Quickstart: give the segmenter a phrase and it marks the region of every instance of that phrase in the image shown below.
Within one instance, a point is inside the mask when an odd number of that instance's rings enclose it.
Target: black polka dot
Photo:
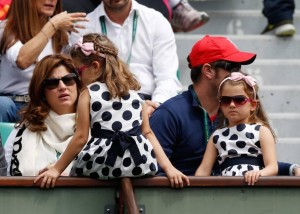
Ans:
[[[124,120],[130,120],[132,118],[132,114],[131,111],[127,110],[123,112],[122,116]]]
[[[103,100],[108,101],[110,100],[110,93],[108,91],[104,91],[106,92],[103,92],[101,96]]]
[[[137,120],[136,120],[132,123],[132,127],[135,127],[140,125],[139,121]]]
[[[222,132],[223,137],[224,136],[228,136],[230,131],[231,130],[227,129],[226,130]]]
[[[82,175],[83,173],[83,169],[81,168],[76,168],[75,171],[77,175]]]
[[[89,161],[91,158],[90,154],[88,153],[84,154],[84,155],[82,159],[85,161]]]
[[[237,141],[236,144],[237,147],[240,148],[244,148],[246,146],[246,142],[244,141]]]
[[[101,141],[102,140],[98,139],[94,142],[94,145],[99,145]]]
[[[100,90],[100,86],[97,84],[92,84],[94,85],[90,86],[90,90],[92,91],[96,91]]]
[[[214,136],[213,137],[213,142],[215,145],[218,141],[219,137],[219,135],[216,135]]]
[[[254,144],[259,148],[261,148],[260,141],[258,141]]]
[[[90,149],[90,144],[86,144],[86,145],[83,150],[84,151],[86,151]]]
[[[104,149],[100,146],[99,146],[94,153],[96,154],[100,154],[103,150]]]
[[[251,146],[248,150],[249,153],[252,154],[258,154],[258,150],[256,148],[252,147]]]
[[[243,171],[242,173],[243,177],[247,172],[248,171]]]
[[[120,168],[116,168],[112,171],[112,175],[115,177],[120,177],[122,173],[121,169]]]
[[[128,157],[124,159],[123,162],[123,166],[128,167],[130,166],[132,162],[130,157]]]
[[[137,138],[138,142],[141,143],[142,143],[142,139],[140,135],[138,135]]]
[[[146,164],[147,160],[147,159],[146,155],[142,155],[143,162],[141,163]]]
[[[236,172],[234,170],[232,173],[232,176],[235,176],[236,174]]]
[[[90,177],[94,179],[99,179],[100,177],[98,173],[96,172],[92,172],[91,174],[90,172]]]
[[[225,141],[221,141],[223,142],[220,142],[220,145],[223,149],[225,152],[227,150],[226,146],[226,142]]]
[[[155,157],[155,153],[153,149],[151,151],[151,155],[154,159]]]
[[[104,114],[101,115],[103,121],[110,121],[112,117],[112,114],[110,112],[106,111],[102,113]]]
[[[142,93],[138,93],[139,97],[143,100],[145,100],[144,95]]]
[[[97,101],[92,104],[92,109],[94,112],[98,111],[102,108],[102,104],[99,102]]]
[[[262,125],[256,125],[255,128],[256,131],[260,131],[259,130],[261,126]]]
[[[140,107],[140,103],[139,100],[136,99],[132,101],[132,106],[134,109],[138,109]]]
[[[235,134],[234,134],[230,136],[229,140],[237,140],[238,138],[239,137]]]
[[[101,156],[100,156],[96,158],[95,161],[97,164],[103,164],[105,160],[105,157]]]
[[[238,170],[242,169],[242,167],[243,166],[239,165],[237,167]]]
[[[238,153],[235,149],[231,149],[228,151],[228,155],[237,155]]]
[[[106,146],[109,146],[111,142],[111,139],[107,139],[105,143]]]
[[[93,163],[93,161],[89,161],[88,163],[87,161],[86,167],[88,170],[92,169]]]
[[[91,144],[94,140],[94,138],[92,136],[91,138],[88,142],[87,144]]]
[[[116,131],[120,131],[122,128],[122,123],[118,121],[117,121],[112,124],[112,128],[116,133]]]
[[[222,159],[218,154],[217,159],[219,161],[223,160]]]
[[[132,174],[136,176],[140,175],[142,173],[142,169],[141,168],[137,166],[138,167],[134,167],[133,171],[132,169]]]
[[[230,166],[228,169],[228,171],[232,171],[231,170],[233,167],[234,166]]]
[[[246,132],[246,137],[249,139],[254,139],[254,134],[252,133]]]
[[[126,95],[121,98],[124,100],[128,100],[130,98],[130,94]]]
[[[149,167],[152,172],[156,171],[157,169],[155,164],[153,163],[151,163]]]
[[[122,103],[120,102],[113,102],[112,107],[114,110],[120,110],[122,107]]]
[[[248,172],[249,171],[254,170],[253,166],[249,165],[247,165]]]
[[[240,124],[236,126],[237,131],[241,132],[242,131],[246,128],[246,125],[244,124]]]
[[[91,135],[93,136],[97,136],[97,135],[101,130],[101,124],[98,122],[94,122],[96,123],[93,123],[91,130]]]
[[[145,142],[144,146],[144,150],[147,151],[148,151],[148,146]]]
[[[106,167],[101,170],[103,171],[101,171],[104,176],[108,176],[109,174],[109,169],[110,168]]]

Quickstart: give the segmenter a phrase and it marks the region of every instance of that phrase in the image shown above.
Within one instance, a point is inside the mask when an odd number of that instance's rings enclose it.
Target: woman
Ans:
[[[68,31],[77,32],[76,28],[82,28],[82,26],[74,23],[78,21],[86,21],[86,13],[72,13],[62,12],[61,0],[13,0],[9,10],[7,20],[1,23],[1,36],[0,51],[1,55],[0,74],[0,122],[17,122],[17,111],[22,107],[29,102],[28,87],[36,62],[40,60],[45,56],[56,53],[62,52],[68,45]]]
[[[78,95],[81,85],[71,59],[63,55],[50,55],[42,59],[36,66],[30,83],[29,90],[30,101],[28,107],[21,111],[21,121],[12,132],[5,145],[6,155],[6,159],[8,163],[8,175],[17,176],[37,176],[40,170],[57,161],[60,155],[65,149],[74,133],[75,125],[75,114]],[[66,174],[70,170],[67,169]]]

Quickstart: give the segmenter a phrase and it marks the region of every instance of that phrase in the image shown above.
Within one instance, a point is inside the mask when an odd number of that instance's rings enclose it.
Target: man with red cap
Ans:
[[[207,35],[194,44],[187,59],[191,70],[191,75],[192,85],[189,86],[187,91],[168,100],[161,105],[154,112],[150,118],[150,123],[152,129],[167,155],[175,167],[186,175],[193,175],[201,162],[205,151],[207,142],[210,136],[217,126],[218,118],[219,102],[217,98],[219,83],[232,72],[236,71],[240,71],[241,65],[251,64],[256,58],[257,54],[239,51],[233,42],[226,38]],[[218,168],[216,165],[214,173],[218,173]],[[289,170],[290,163],[286,169]]]

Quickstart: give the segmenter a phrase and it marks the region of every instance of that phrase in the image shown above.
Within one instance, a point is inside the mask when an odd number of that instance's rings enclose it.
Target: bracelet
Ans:
[[[40,32],[46,37],[47,41],[48,42],[50,38],[48,37],[46,33],[42,30]]]
[[[51,24],[55,31],[57,31],[56,27],[55,26],[51,21],[49,18],[49,23]]]

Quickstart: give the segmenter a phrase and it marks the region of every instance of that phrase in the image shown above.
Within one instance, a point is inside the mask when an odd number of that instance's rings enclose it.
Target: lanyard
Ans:
[[[132,37],[132,41],[129,54],[127,61],[127,64],[130,64],[131,58],[132,47],[135,40],[136,33],[137,31],[137,27],[138,15],[135,9],[133,19]],[[99,18],[100,22],[101,28],[103,35],[107,36],[107,30],[105,20],[105,16],[102,16]]]
[[[209,118],[208,120],[208,114],[204,108],[202,107],[200,102],[193,88],[192,87],[191,91],[194,98],[197,102],[199,107],[201,108],[199,109],[202,109],[204,116],[204,130],[206,143],[207,145],[211,132],[210,134],[210,130],[208,122]]]

